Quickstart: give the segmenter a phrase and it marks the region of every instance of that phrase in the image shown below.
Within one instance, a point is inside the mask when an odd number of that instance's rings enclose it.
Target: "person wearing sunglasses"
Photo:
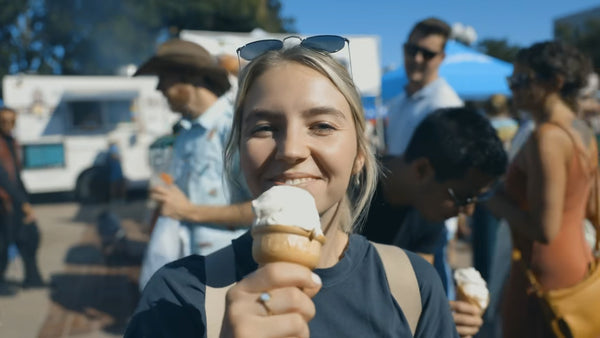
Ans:
[[[487,200],[493,191],[494,184],[504,172],[508,161],[501,141],[487,119],[477,112],[463,107],[441,108],[428,115],[417,128],[403,156],[383,156],[382,161],[385,174],[377,188],[363,231],[366,237],[375,242],[395,245],[417,253],[434,264],[433,256],[441,240],[445,239],[443,231],[445,226],[444,221],[459,214],[472,214],[475,203]],[[482,314],[478,308],[463,301],[450,301],[459,335],[466,337],[474,335],[482,324]]]
[[[433,267],[417,255],[387,245],[396,264],[403,260],[406,265],[398,279],[388,282],[387,271],[377,248],[357,233],[378,179],[378,164],[366,138],[364,113],[358,92],[348,71],[325,51],[298,44],[291,47],[271,49],[255,57],[242,69],[230,140],[225,153],[227,169],[239,165],[254,199],[275,185],[292,185],[306,190],[314,197],[326,239],[317,268],[313,271],[294,263],[276,262],[258,266],[251,256],[253,238],[247,233],[222,250],[206,257],[191,256],[168,265],[155,274],[143,293],[138,307],[124,337],[309,337],[458,337],[441,283]],[[401,306],[398,301],[417,299],[412,309]],[[230,288],[215,299],[212,287]],[[405,283],[415,288],[413,292],[403,287]],[[401,298],[395,298],[393,289],[401,293]],[[234,160],[239,153],[239,164]]]
[[[502,329],[505,337],[546,337],[555,336],[539,300],[531,291],[529,277],[525,276],[523,264],[529,269],[544,291],[559,289],[574,286],[584,279],[589,272],[589,266],[593,259],[592,251],[585,239],[582,227],[598,161],[597,146],[593,131],[577,114],[577,96],[591,72],[591,61],[577,49],[562,42],[548,41],[534,44],[517,52],[512,75],[508,79],[516,107],[528,112],[535,122],[535,129],[510,164],[503,187],[485,204],[493,213],[506,219],[512,233],[513,247],[520,251],[520,260],[513,260],[502,301]]]
[[[444,49],[451,32],[450,26],[440,19],[431,17],[418,22],[411,31],[403,47],[404,57],[404,66],[408,82],[401,92],[392,100],[388,107],[388,119],[385,134],[385,154],[391,156],[402,156],[406,149],[415,129],[424,118],[438,108],[455,107],[463,106],[463,102],[445,80],[439,76],[439,68],[445,57]],[[446,226],[436,226],[442,233],[432,252],[428,246],[427,251],[419,251],[423,256],[434,264],[442,279],[449,299],[454,299],[455,295],[451,270],[447,257],[447,250],[448,242],[454,237],[457,220],[456,216],[444,221]],[[428,221],[418,217],[413,218],[414,228],[421,229],[427,228]],[[419,219],[424,225],[418,225]]]
[[[451,32],[449,25],[443,21],[436,18],[428,18],[417,23],[413,28],[403,46],[404,66],[408,81],[403,91],[398,93],[389,106],[386,139],[387,153],[391,155],[402,155],[408,144],[415,129],[426,115],[439,108],[463,106],[463,102],[445,80],[439,76],[439,68],[445,56],[444,49]]]

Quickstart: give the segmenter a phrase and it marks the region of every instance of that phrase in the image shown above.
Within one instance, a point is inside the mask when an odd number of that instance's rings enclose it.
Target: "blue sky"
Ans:
[[[534,42],[553,38],[553,19],[599,6],[598,0],[510,0],[496,1],[474,0],[416,0],[410,1],[388,0],[282,0],[282,16],[295,18],[295,27],[299,33],[308,35],[319,34],[372,34],[380,36],[381,62],[383,67],[401,65],[400,47],[415,22],[430,16],[437,16],[450,24],[458,22],[474,27],[478,35],[478,40],[487,38],[500,39],[507,39],[509,43],[525,46]]]

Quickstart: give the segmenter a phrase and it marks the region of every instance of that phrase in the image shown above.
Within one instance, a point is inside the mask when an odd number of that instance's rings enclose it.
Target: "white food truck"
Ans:
[[[160,136],[171,133],[171,128],[178,118],[176,114],[172,113],[163,97],[156,89],[157,77],[97,76],[51,76],[16,75],[3,77],[3,103],[19,112],[15,134],[22,147],[23,169],[23,180],[30,193],[66,192],[73,191],[78,198],[86,200],[92,192],[92,176],[97,175],[110,144],[116,144],[120,151],[123,172],[130,188],[143,188],[147,184],[150,174],[148,154],[150,144]]]

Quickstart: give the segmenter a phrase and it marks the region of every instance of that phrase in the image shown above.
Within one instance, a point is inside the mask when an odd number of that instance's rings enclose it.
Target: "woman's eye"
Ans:
[[[321,134],[328,134],[336,130],[337,128],[332,125],[332,124],[324,122],[320,122],[313,125],[311,128],[314,132]]]
[[[258,124],[251,129],[251,134],[255,136],[264,136],[268,134],[273,131],[273,127],[271,125],[267,124]]]

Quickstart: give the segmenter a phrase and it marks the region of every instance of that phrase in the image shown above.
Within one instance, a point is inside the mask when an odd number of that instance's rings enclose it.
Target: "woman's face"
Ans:
[[[357,139],[356,130],[349,103],[330,80],[311,68],[296,63],[288,62],[271,68],[255,80],[248,92],[242,111],[240,150],[241,165],[250,191],[255,197],[275,185],[294,185],[308,190],[315,199],[318,210],[321,215],[336,206],[345,194],[352,174],[362,167],[362,156],[357,156]]]

